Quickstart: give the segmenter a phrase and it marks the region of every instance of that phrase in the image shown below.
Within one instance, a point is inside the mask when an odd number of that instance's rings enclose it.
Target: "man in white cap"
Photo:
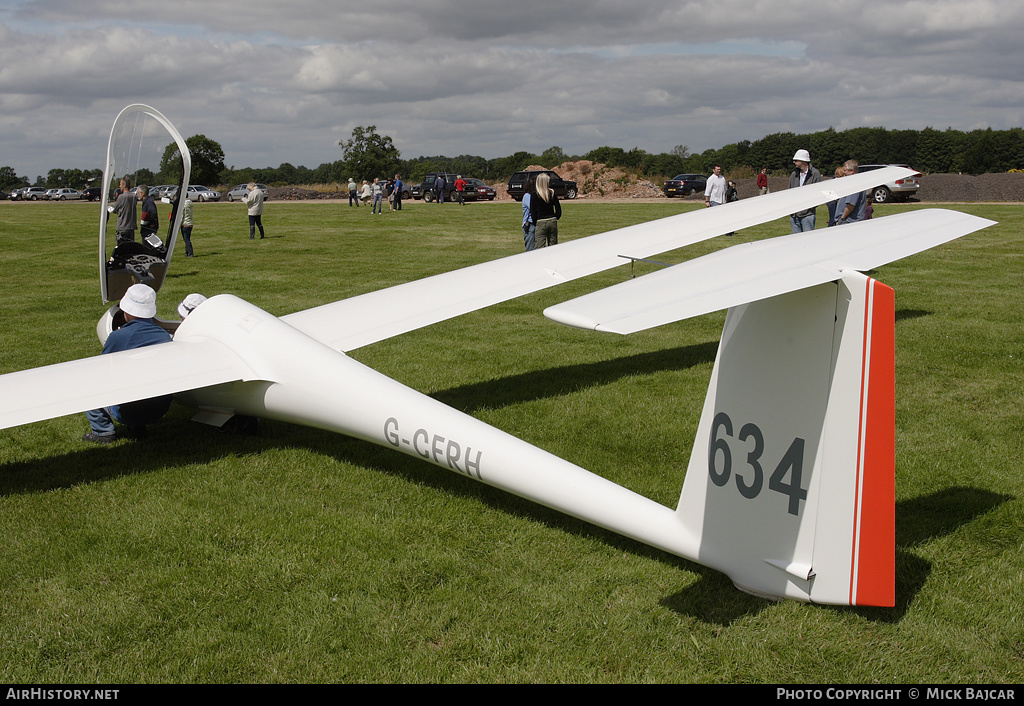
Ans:
[[[185,298],[178,306],[178,311],[179,317],[183,320],[196,308],[201,304],[206,301],[206,297],[204,295],[197,293],[192,293]]]
[[[101,354],[134,349],[172,341],[171,335],[153,321],[156,314],[156,292],[146,284],[135,284],[128,289],[118,305],[124,315],[125,324],[108,336]],[[157,421],[166,413],[171,401],[170,394],[85,412],[92,430],[81,438],[85,441],[104,444],[110,444],[115,438],[114,420],[128,426],[130,433],[137,436],[143,434],[147,424]]]
[[[810,156],[807,150],[801,149],[795,153],[793,159],[796,169],[790,174],[789,188],[796,188],[808,184],[819,183],[821,179],[820,172],[810,164]],[[791,214],[791,221],[792,233],[815,230],[816,208],[811,208]]]

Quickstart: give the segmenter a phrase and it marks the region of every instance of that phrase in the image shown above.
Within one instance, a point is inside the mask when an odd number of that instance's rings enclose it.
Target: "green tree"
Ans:
[[[15,188],[19,188],[27,184],[27,180],[17,176],[15,169],[9,166],[0,167],[0,189],[9,190]]]
[[[374,125],[366,127],[357,127],[353,130],[351,139],[339,141],[350,176],[354,178],[371,180],[375,177],[384,177],[397,173],[401,168],[400,153],[389,136],[378,135]]]
[[[165,149],[164,153],[161,160],[158,178],[161,182],[170,183],[177,183],[181,180],[183,167],[182,157],[177,145],[175,142],[171,142]]]
[[[547,167],[552,168],[566,161],[567,158],[563,150],[557,146],[552,146],[543,152],[540,156],[539,160],[542,165]]]
[[[223,150],[219,143],[200,134],[187,138],[185,142],[191,157],[191,171],[190,182],[196,184],[218,184],[222,173],[225,169]],[[176,144],[172,142],[166,147],[160,165],[158,179],[169,182],[176,182],[180,180],[183,166],[180,153]]]
[[[224,170],[224,152],[219,143],[200,134],[186,139],[186,144],[191,154],[192,163],[190,180],[197,184],[217,184],[220,172]]]

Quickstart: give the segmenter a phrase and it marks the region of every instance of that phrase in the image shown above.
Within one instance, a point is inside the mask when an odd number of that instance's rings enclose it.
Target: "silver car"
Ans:
[[[78,190],[70,188],[62,188],[57,190],[56,188],[55,193],[47,197],[51,200],[57,200],[61,201],[72,200],[77,200],[82,198],[82,194]]]
[[[895,200],[903,200],[916,195],[919,189],[919,179],[922,175],[918,173],[910,177],[879,185],[869,192],[875,203],[885,203]],[[880,164],[876,165],[859,165],[858,173],[863,173],[890,166],[902,167],[910,169],[909,165],[903,164]]]
[[[248,184],[240,184],[227,192],[227,200],[231,202],[244,199],[248,192]],[[269,191],[266,185],[257,183],[256,187],[263,192],[264,201],[269,199]]]
[[[29,200],[36,201],[45,198],[48,191],[45,187],[28,187],[21,194],[21,200]]]
[[[210,201],[219,201],[220,197],[220,193],[205,186],[197,185],[189,185],[187,191],[187,198],[194,203],[200,203]]]

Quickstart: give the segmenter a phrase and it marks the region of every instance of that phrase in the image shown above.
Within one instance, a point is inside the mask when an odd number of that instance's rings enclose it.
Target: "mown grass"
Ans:
[[[739,592],[722,575],[388,450],[337,435],[280,423],[264,423],[259,436],[224,434],[189,421],[190,411],[177,406],[147,440],[96,449],[78,440],[87,427],[81,414],[0,432],[0,682],[660,682],[1019,683],[1024,677],[1024,546],[1020,463],[1023,437],[1020,206],[957,206],[1001,224],[872,273],[897,290],[897,608],[846,609],[764,601]],[[667,505],[675,506],[724,316],[720,313],[623,338],[561,328],[541,317],[544,306],[628,277],[628,266],[357,350],[352,356],[454,406]],[[176,258],[160,298],[160,316],[171,319],[176,303],[189,292],[233,292],[278,315],[521,250],[518,204],[408,205],[402,213],[377,215],[339,203],[269,203],[264,216],[268,240],[249,242],[243,207],[236,204],[197,204],[194,259]],[[97,208],[86,204],[0,204],[0,373],[97,354],[94,324],[102,313],[96,271]],[[573,238],[692,208],[682,202],[602,204],[566,203],[560,236]],[[672,263],[738,242],[784,234],[789,224],[781,221],[660,257]],[[914,206],[879,206],[879,215]]]

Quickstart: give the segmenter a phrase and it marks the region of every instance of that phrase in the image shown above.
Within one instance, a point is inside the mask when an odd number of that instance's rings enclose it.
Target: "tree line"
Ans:
[[[1024,169],[1024,127],[1005,130],[980,129],[967,132],[952,129],[892,130],[879,127],[864,127],[838,131],[833,128],[813,133],[774,133],[754,141],[745,140],[695,154],[682,144],[667,153],[653,154],[636,147],[629,150],[605,145],[581,155],[569,155],[556,145],[538,154],[523,151],[493,159],[471,155],[418,157],[404,160],[390,137],[379,134],[373,125],[355,128],[350,139],[340,141],[341,159],[311,168],[286,163],[261,169],[225,167],[223,149],[214,141],[200,134],[186,139],[193,158],[193,184],[230,185],[252,181],[276,186],[338,183],[401,174],[407,183],[420,182],[427,173],[439,171],[462,174],[494,182],[506,180],[512,173],[537,164],[551,168],[570,160],[587,160],[631,171],[648,179],[668,178],[681,173],[709,174],[716,164],[735,178],[751,175],[765,166],[772,175],[783,175],[792,170],[792,156],[799,149],[808,149],[815,166],[826,175],[851,157],[863,164],[907,164],[924,173],[956,173],[977,174]],[[80,188],[102,177],[101,170],[53,169],[30,185]],[[0,167],[0,188],[7,190],[30,184],[27,178],[18,176],[11,167]]]

